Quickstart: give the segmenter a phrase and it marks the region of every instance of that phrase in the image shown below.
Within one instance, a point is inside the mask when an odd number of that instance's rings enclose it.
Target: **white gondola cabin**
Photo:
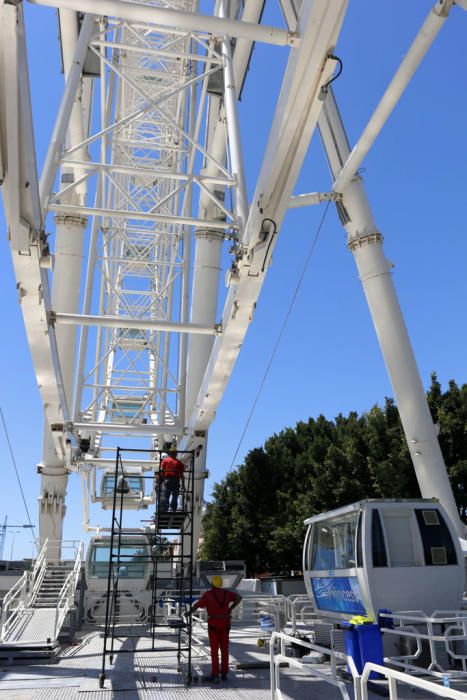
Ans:
[[[464,559],[454,527],[440,504],[433,500],[413,500],[366,500],[313,517],[305,521],[308,526],[304,547],[304,573],[306,587],[316,611],[327,617],[341,619],[359,615],[368,615],[375,618],[381,608],[393,611],[418,610],[430,614],[439,609],[458,609],[462,600],[464,588]]]
[[[137,510],[146,508],[151,504],[155,502],[156,497],[154,489],[155,485],[154,480],[145,478],[145,474],[142,469],[132,468],[125,468],[125,474],[117,476],[117,483],[115,489],[115,471],[109,470],[102,476],[98,494],[94,489],[92,493],[92,502],[100,502],[104,510],[113,508],[114,498],[114,492],[116,492],[116,502],[117,510],[121,503],[126,510],[131,509]]]

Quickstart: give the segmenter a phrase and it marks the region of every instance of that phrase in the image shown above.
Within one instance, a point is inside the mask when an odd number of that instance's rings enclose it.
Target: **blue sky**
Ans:
[[[467,141],[465,134],[467,103],[464,75],[467,56],[467,13],[456,7],[363,165],[366,187],[378,226],[384,235],[386,255],[394,264],[394,279],[425,387],[434,369],[445,387],[451,377],[459,383],[467,381],[466,363],[467,241],[466,233]],[[363,411],[392,394],[352,256],[346,249],[344,231],[330,208],[283,338],[236,461],[272,434],[320,412],[331,418],[340,412]],[[255,317],[210,434],[208,464],[211,474],[207,489],[222,478],[230,465],[323,210],[316,207],[291,211],[285,219]],[[350,0],[350,5],[336,51],[345,66],[334,88],[351,143],[355,142],[432,4],[428,2]],[[40,482],[34,469],[41,456],[42,411],[18,303],[3,217],[0,224],[0,273],[5,341],[0,346],[0,399],[34,522]],[[285,49],[257,46],[239,110],[249,191],[251,197],[264,150],[286,56]],[[28,44],[38,160],[42,163],[62,90],[55,16],[51,10],[27,5]],[[0,495],[0,522],[7,513],[11,523],[26,522],[3,432],[0,429],[0,451],[3,479]],[[295,192],[329,190],[329,173],[318,138],[314,138]],[[70,481],[65,537],[80,535],[81,507],[77,478]],[[16,536],[14,556],[30,555],[29,535],[21,533]],[[273,0],[262,21],[276,25],[281,20]],[[5,552],[9,557],[12,540],[8,535]]]

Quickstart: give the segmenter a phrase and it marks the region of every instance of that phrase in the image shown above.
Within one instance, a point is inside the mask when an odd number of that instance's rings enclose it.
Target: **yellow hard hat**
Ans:
[[[217,588],[222,588],[223,584],[223,580],[221,576],[217,575],[216,575],[212,577],[211,583],[212,587]]]

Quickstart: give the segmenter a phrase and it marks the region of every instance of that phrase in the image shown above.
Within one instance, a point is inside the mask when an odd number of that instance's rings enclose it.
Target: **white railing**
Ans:
[[[303,672],[338,688],[344,700],[349,700],[349,695],[344,681],[337,676],[337,663],[347,662],[353,679],[355,700],[368,700],[370,688],[368,688],[370,673],[374,671],[387,680],[390,700],[399,700],[398,689],[398,683],[428,692],[436,697],[449,698],[453,700],[466,700],[466,693],[417,676],[373,663],[367,662],[360,677],[352,658],[341,652],[335,651],[280,632],[273,632],[271,636],[270,649],[270,670],[271,700],[284,700],[280,685],[280,664],[284,662],[290,666],[298,668]],[[307,662],[306,657],[299,660],[286,655],[286,643],[293,644],[329,657],[329,673]],[[280,651],[276,654],[275,647],[276,640],[280,645]]]
[[[284,700],[280,685],[280,664],[285,663],[300,669],[307,674],[310,675],[339,689],[344,700],[350,700],[350,698],[345,682],[337,676],[337,661],[344,662],[348,659],[345,654],[280,632],[273,632],[271,636],[270,645],[270,668],[271,700]],[[313,665],[286,655],[286,643],[297,645],[309,650],[329,657],[329,674]],[[280,651],[276,654],[275,647],[276,640],[280,646]],[[357,693],[354,698],[359,699],[359,695]]]
[[[286,597],[279,594],[263,595],[242,591],[242,600],[239,606],[234,609],[231,619],[232,628],[239,626],[243,627],[248,626],[261,627],[261,618],[264,616],[269,616],[273,619],[275,630],[281,630],[286,626],[288,618],[288,602]],[[200,622],[207,621],[207,614],[205,609],[201,609],[197,611],[197,617]],[[196,589],[193,593],[194,597],[200,594]],[[173,595],[177,598],[178,593],[174,590]]]
[[[74,561],[78,555],[79,548],[81,544],[81,540],[76,539],[62,540],[52,540],[48,538],[40,550],[41,554],[46,549],[47,559],[48,563],[52,565],[54,564],[59,565],[65,560],[64,554],[65,550],[69,552],[69,561],[73,560]],[[39,551],[39,539],[34,540]],[[39,560],[40,555],[39,553],[38,558]]]
[[[34,603],[44,578],[47,565],[47,550],[49,543],[48,538],[44,543],[35,562],[32,572],[30,572],[30,590],[27,605],[29,607]]]
[[[83,558],[83,542],[81,541],[77,548],[75,564],[72,570],[66,579],[60,591],[57,602],[55,618],[54,633],[54,640],[57,639],[61,628],[69,611],[74,607],[74,598],[80,575]]]
[[[247,594],[243,596],[241,604],[236,608],[232,616],[232,624],[234,627],[237,622],[243,625],[256,625],[260,626],[261,617],[265,615],[271,616],[274,621],[275,630],[281,630],[287,625],[288,611],[288,605],[287,598],[282,595],[269,595]]]
[[[465,611],[436,611],[429,617],[421,611],[408,611],[393,613],[381,613],[379,617],[387,619],[392,623],[393,628],[382,628],[382,632],[386,635],[406,639],[413,643],[414,648],[412,652],[405,655],[388,659],[393,664],[400,666],[407,672],[419,673],[428,671],[439,676],[449,670],[450,674],[459,676],[464,678],[467,671],[467,616]],[[422,652],[422,640],[426,643],[430,652],[430,662],[427,669],[413,663],[419,658]],[[455,661],[460,663],[462,670],[454,671],[443,667],[440,651]],[[460,652],[459,646],[463,647],[463,653]]]
[[[47,540],[43,546],[36,560],[32,571],[26,571],[16,584],[12,587],[5,597],[3,603],[0,621],[0,639],[5,642],[10,632],[23,612],[30,607],[36,596],[45,574],[46,560]]]
[[[2,612],[0,622],[1,631],[0,638],[2,642],[7,638],[11,629],[15,623],[21,611],[27,607],[29,573],[27,570],[6,595],[3,602]]]
[[[312,604],[308,594],[293,594],[287,597],[287,619],[292,625],[292,634],[295,634],[297,630],[297,622],[305,624],[317,619],[317,615],[315,609]]]
[[[390,700],[399,700],[397,683],[401,683],[430,693],[437,697],[450,698],[453,700],[466,700],[466,693],[452,688],[443,686],[428,680],[423,679],[409,674],[372,663],[366,663],[361,678],[359,679],[361,695],[361,700],[368,700],[368,681],[371,671],[375,671],[385,677],[388,681]],[[354,676],[354,683],[356,679]]]

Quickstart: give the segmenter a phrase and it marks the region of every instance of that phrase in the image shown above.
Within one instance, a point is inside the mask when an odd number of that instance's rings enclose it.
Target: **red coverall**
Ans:
[[[180,490],[180,481],[184,487],[183,477],[185,468],[182,462],[175,457],[170,455],[162,460],[160,468],[159,483],[161,487],[161,491],[160,506],[162,511],[166,511],[170,510],[174,512],[177,510],[178,498]],[[183,498],[186,496],[183,492]]]
[[[218,652],[220,646],[221,654],[221,673],[228,674],[228,656],[230,621],[229,605],[237,599],[237,594],[224,589],[218,589],[212,588],[204,593],[197,602],[197,607],[207,609],[208,617],[208,632],[211,652],[212,670],[212,676],[219,676],[219,663]]]

